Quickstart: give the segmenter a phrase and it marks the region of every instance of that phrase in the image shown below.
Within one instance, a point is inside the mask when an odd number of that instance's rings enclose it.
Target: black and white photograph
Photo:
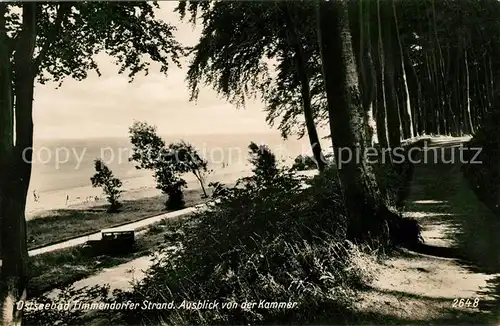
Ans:
[[[222,325],[500,325],[500,1],[494,0],[329,0],[0,1],[0,326]]]

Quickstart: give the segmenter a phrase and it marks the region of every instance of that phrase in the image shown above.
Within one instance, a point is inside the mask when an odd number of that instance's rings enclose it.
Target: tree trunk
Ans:
[[[0,173],[0,224],[3,220],[1,210],[4,194],[7,193],[6,188],[8,172],[10,167],[13,154],[14,144],[14,117],[13,100],[12,77],[10,58],[11,51],[8,47],[4,46],[7,42],[7,33],[5,16],[8,4],[0,3],[0,44],[3,44],[0,48],[0,138],[0,171],[3,173]],[[1,245],[3,237],[3,226],[0,230],[0,254],[1,252]]]
[[[323,155],[322,150],[314,120],[313,110],[311,104],[311,95],[310,91],[309,78],[308,78],[301,46],[297,44],[296,49],[296,59],[297,71],[301,84],[301,95],[302,99],[304,116],[309,139],[311,146],[314,158],[315,159],[320,172],[324,171],[326,164],[326,160]]]
[[[381,28],[379,11],[376,6],[376,10],[371,10],[373,21],[377,22],[377,28],[371,29],[371,38],[377,41],[376,46],[372,47],[372,51],[373,67],[375,79],[374,80],[374,89],[375,91],[373,104],[378,142],[381,148],[388,148],[387,126],[386,107],[385,102],[383,64],[383,52],[381,42]]]
[[[204,184],[205,182],[201,172],[197,170],[193,169],[192,171],[195,176],[199,182],[202,189],[203,195],[206,199],[208,196],[208,195],[205,188]]]
[[[365,125],[364,112],[360,96],[356,66],[351,43],[346,2],[340,1],[319,1],[318,8],[318,34],[327,99],[332,143],[335,153],[339,176],[348,213],[347,236],[352,239],[361,239],[371,235],[385,234],[383,226],[383,217],[390,213],[384,204],[371,167],[362,154],[361,160],[353,159],[344,162],[338,153],[344,153],[348,149],[354,155],[358,153],[364,153],[367,135]]]
[[[389,148],[395,148],[400,146],[401,137],[400,128],[400,123],[395,80],[396,82],[394,62],[395,60],[394,51],[394,45],[395,25],[391,3],[387,1],[379,1],[381,15],[384,25],[380,19],[378,24],[381,24],[382,33],[381,38],[383,57],[384,89],[387,117],[388,138]]]
[[[401,92],[401,104],[404,109],[402,113],[404,124],[405,138],[413,138],[415,135],[415,131],[413,119],[412,108],[408,86],[407,78],[405,70],[404,60],[404,53],[400,35],[399,30],[399,26],[396,9],[395,2],[396,1],[392,0],[391,2],[396,34],[398,45],[398,71],[400,72],[401,84],[402,89]]]
[[[349,19],[353,50],[355,57],[358,76],[360,83],[360,92],[365,115],[366,124],[368,127],[367,132],[368,136],[367,143],[368,146],[373,146],[375,137],[375,131],[374,127],[375,120],[373,106],[375,91],[376,88],[374,84],[376,77],[371,55],[370,9],[370,3],[356,0],[349,0]]]
[[[465,63],[466,83],[466,108],[468,128],[470,132],[474,133],[474,127],[472,121],[471,113],[470,88],[470,82],[469,69],[468,60],[467,49],[465,49]]]
[[[35,29],[36,3],[24,3],[23,8],[23,26],[18,40],[14,58],[15,76],[14,84],[15,104],[15,144],[10,156],[5,162],[7,169],[2,171],[2,186],[0,212],[2,224],[1,233],[2,253],[1,288],[0,297],[2,305],[2,325],[21,325],[22,311],[16,310],[16,302],[26,299],[28,253],[26,239],[26,227],[25,212],[26,200],[31,174],[31,167],[33,136],[32,106],[35,74],[33,62],[33,56],[36,33]],[[9,109],[7,105],[0,110],[12,110],[12,102]],[[12,84],[11,77],[4,84]],[[9,133],[2,131],[2,135]]]
[[[296,71],[300,81],[301,93],[301,97],[303,106],[303,110],[306,127],[314,159],[320,172],[324,171],[326,164],[326,160],[323,155],[321,146],[314,119],[314,115],[311,102],[310,80],[307,71],[307,63],[308,61],[304,53],[300,38],[295,29],[295,26],[289,8],[287,8],[286,18],[289,26],[289,41],[295,52],[295,61]]]
[[[412,111],[414,136],[422,134],[424,131],[421,125],[421,119],[420,119],[423,109],[420,103],[421,94],[420,85],[415,72],[415,69],[407,52],[408,51],[404,51],[402,56],[403,60],[404,72],[406,79],[408,93],[409,99],[409,106],[411,107]]]

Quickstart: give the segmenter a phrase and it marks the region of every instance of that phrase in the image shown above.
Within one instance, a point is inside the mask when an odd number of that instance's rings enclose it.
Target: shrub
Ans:
[[[313,179],[309,188],[302,190],[302,183],[286,170],[278,167],[274,156],[267,148],[250,144],[251,160],[255,167],[253,176],[240,180],[234,188],[219,188],[219,201],[209,210],[198,213],[183,226],[183,237],[179,240],[177,249],[168,248],[163,250],[143,281],[132,292],[116,294],[121,300],[161,302],[211,300],[242,302],[278,301],[297,302],[297,307],[291,310],[254,308],[250,309],[224,309],[191,311],[182,309],[170,310],[142,310],[129,313],[124,311],[119,317],[121,322],[136,324],[146,321],[150,324],[164,323],[177,325],[194,324],[229,324],[305,322],[327,318],[332,322],[342,320],[341,311],[350,303],[355,286],[363,284],[365,272],[358,263],[360,255],[358,248],[345,240],[346,220],[337,185],[331,177],[330,171]]]
[[[56,298],[46,295],[41,296],[34,300],[38,307],[47,305],[51,307],[50,309],[42,309],[38,308],[32,309],[25,309],[23,320],[23,324],[28,325],[48,326],[59,325],[77,325],[81,324],[81,318],[89,311],[83,311],[79,309],[75,309],[74,305],[78,302],[88,304],[104,302],[109,299],[109,286],[96,286],[88,288],[76,289],[69,287],[61,290]],[[27,301],[26,306],[30,303]]]
[[[500,165],[497,158],[500,157],[500,136],[498,132],[498,125],[500,122],[500,109],[490,113],[489,119],[484,119],[482,127],[476,132],[471,140],[465,145],[472,150],[463,150],[465,160],[469,161],[473,159],[482,163],[477,165],[473,162],[462,165],[462,170],[465,177],[469,182],[477,197],[496,214],[500,216]],[[474,158],[477,151],[473,148],[482,148],[478,156]]]
[[[305,155],[298,155],[295,159],[293,164],[291,168],[293,172],[294,171],[300,171],[313,170],[318,168],[315,160],[313,157]]]
[[[102,187],[105,194],[110,205],[107,212],[118,212],[122,205],[118,200],[122,192],[119,188],[122,186],[122,182],[118,178],[114,177],[113,173],[109,169],[100,159],[94,161],[96,174],[91,177],[92,187]]]
[[[165,203],[166,208],[170,210],[175,210],[180,209],[185,207],[184,195],[181,189],[187,186],[186,181],[178,176],[174,170],[168,165],[159,164],[155,169],[154,176],[157,182],[156,188],[160,190],[165,194],[167,194],[167,199]]]
[[[168,187],[170,188],[167,193],[169,194],[168,198],[166,202],[166,208],[170,210],[175,210],[180,209],[185,207],[185,203],[184,196],[182,189],[186,184],[185,180],[181,180]]]
[[[202,159],[194,147],[183,141],[167,145],[156,133],[156,127],[143,122],[135,121],[133,125],[129,128],[131,142],[133,146],[133,153],[130,160],[138,163],[136,169],[148,169],[154,171],[154,176],[157,183],[157,188],[167,195],[166,208],[174,210],[179,209],[184,207],[184,196],[181,190],[187,185],[184,179],[180,178],[182,174],[189,172],[193,173],[199,182],[203,191],[205,198],[207,195],[204,184],[206,173],[208,173],[206,160]]]

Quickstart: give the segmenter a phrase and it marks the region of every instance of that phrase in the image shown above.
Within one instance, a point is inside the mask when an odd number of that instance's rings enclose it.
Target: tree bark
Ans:
[[[15,142],[11,154],[5,162],[7,170],[2,171],[2,187],[1,192],[0,215],[2,223],[1,234],[2,252],[1,287],[0,298],[2,306],[2,325],[21,325],[22,311],[17,311],[16,302],[26,299],[28,253],[26,239],[25,205],[31,174],[31,167],[33,136],[32,106],[35,74],[33,61],[36,33],[35,27],[36,13],[36,3],[24,3],[23,8],[23,21],[22,30],[17,41],[14,62],[14,71],[15,119]],[[12,102],[9,108],[6,104],[1,110],[12,110]],[[9,80],[4,83],[12,85],[12,76],[9,76]],[[2,132],[3,136],[9,132]]]
[[[304,53],[300,38],[296,31],[291,14],[291,12],[288,7],[285,14],[289,27],[289,41],[295,52],[295,58],[294,58],[297,75],[300,81],[301,95],[304,117],[309,140],[314,158],[316,162],[319,171],[323,172],[326,166],[326,160],[323,154],[314,119],[314,115],[311,102],[310,80],[307,71],[307,59]]]
[[[465,49],[465,54],[464,58],[465,62],[466,84],[466,109],[468,128],[470,132],[474,133],[474,126],[473,126],[471,114],[470,85],[469,67],[468,60],[467,49]]]
[[[12,158],[14,146],[14,117],[13,100],[12,77],[10,58],[10,48],[1,45],[0,50],[0,138],[0,171],[5,172],[9,172],[10,162]],[[0,44],[7,44],[7,34],[5,17],[7,4],[0,2]],[[0,173],[0,209],[1,209],[3,201],[4,193],[6,193],[5,186],[7,182],[8,173]],[[3,237],[2,227],[0,230],[0,254],[1,252],[1,245]],[[0,211],[0,224],[3,219]]]
[[[381,13],[381,17],[384,22],[382,29],[382,40],[381,40],[383,52],[383,66],[385,98],[387,117],[388,141],[390,148],[395,148],[400,146],[401,137],[400,128],[400,121],[397,96],[396,91],[396,80],[394,62],[396,58],[394,48],[395,23],[393,15],[392,4],[388,1],[379,1]],[[379,25],[383,22],[379,20]]]
[[[335,153],[339,176],[349,219],[347,225],[347,236],[352,239],[361,239],[375,235],[384,234],[383,216],[387,216],[388,210],[383,201],[371,167],[366,161],[365,155],[361,155],[361,159],[352,159],[340,164],[339,149],[350,150],[353,155],[357,153],[364,153],[367,135],[365,125],[364,112],[360,96],[357,71],[351,43],[346,2],[338,0],[328,2],[320,0],[317,6],[318,14],[318,34],[327,99],[332,143]]]
[[[309,139],[311,146],[314,158],[316,161],[318,168],[320,172],[324,171],[326,164],[326,160],[323,155],[322,150],[314,120],[313,110],[311,104],[311,97],[309,81],[305,68],[303,59],[299,54],[296,59],[297,63],[297,71],[299,75],[301,82],[301,94],[303,105],[303,109],[305,121]],[[297,54],[302,52],[301,49],[297,49]]]
[[[367,132],[368,136],[367,143],[368,146],[373,146],[375,129],[370,125],[375,122],[373,105],[376,87],[374,83],[376,76],[371,56],[370,10],[370,3],[356,0],[349,0],[349,19],[353,50],[355,57],[358,76],[360,83],[360,92],[362,100],[362,105],[364,109],[366,124],[368,127]]]
[[[377,28],[371,29],[371,38],[377,41],[376,46],[372,47],[372,55],[374,74],[374,91],[375,91],[373,104],[378,142],[381,148],[388,148],[387,125],[387,120],[384,89],[383,56],[380,18],[378,7],[375,7],[376,10],[371,10],[373,21],[377,22]]]
[[[396,33],[398,44],[399,56],[399,60],[398,62],[400,71],[403,85],[403,102],[406,109],[404,114],[405,118],[406,125],[406,129],[410,138],[415,137],[415,131],[416,131],[414,119],[414,108],[411,102],[409,89],[406,71],[404,62],[405,62],[403,47],[399,30],[399,26],[396,9],[395,1],[392,0],[392,6],[395,23]]]

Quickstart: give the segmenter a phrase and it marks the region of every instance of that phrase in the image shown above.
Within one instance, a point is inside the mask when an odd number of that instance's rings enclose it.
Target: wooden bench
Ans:
[[[101,239],[97,240],[90,240],[85,243],[84,248],[90,253],[94,255],[103,254],[116,254],[129,252],[133,249],[135,242],[135,230],[123,230],[119,231],[113,230],[101,230]]]

